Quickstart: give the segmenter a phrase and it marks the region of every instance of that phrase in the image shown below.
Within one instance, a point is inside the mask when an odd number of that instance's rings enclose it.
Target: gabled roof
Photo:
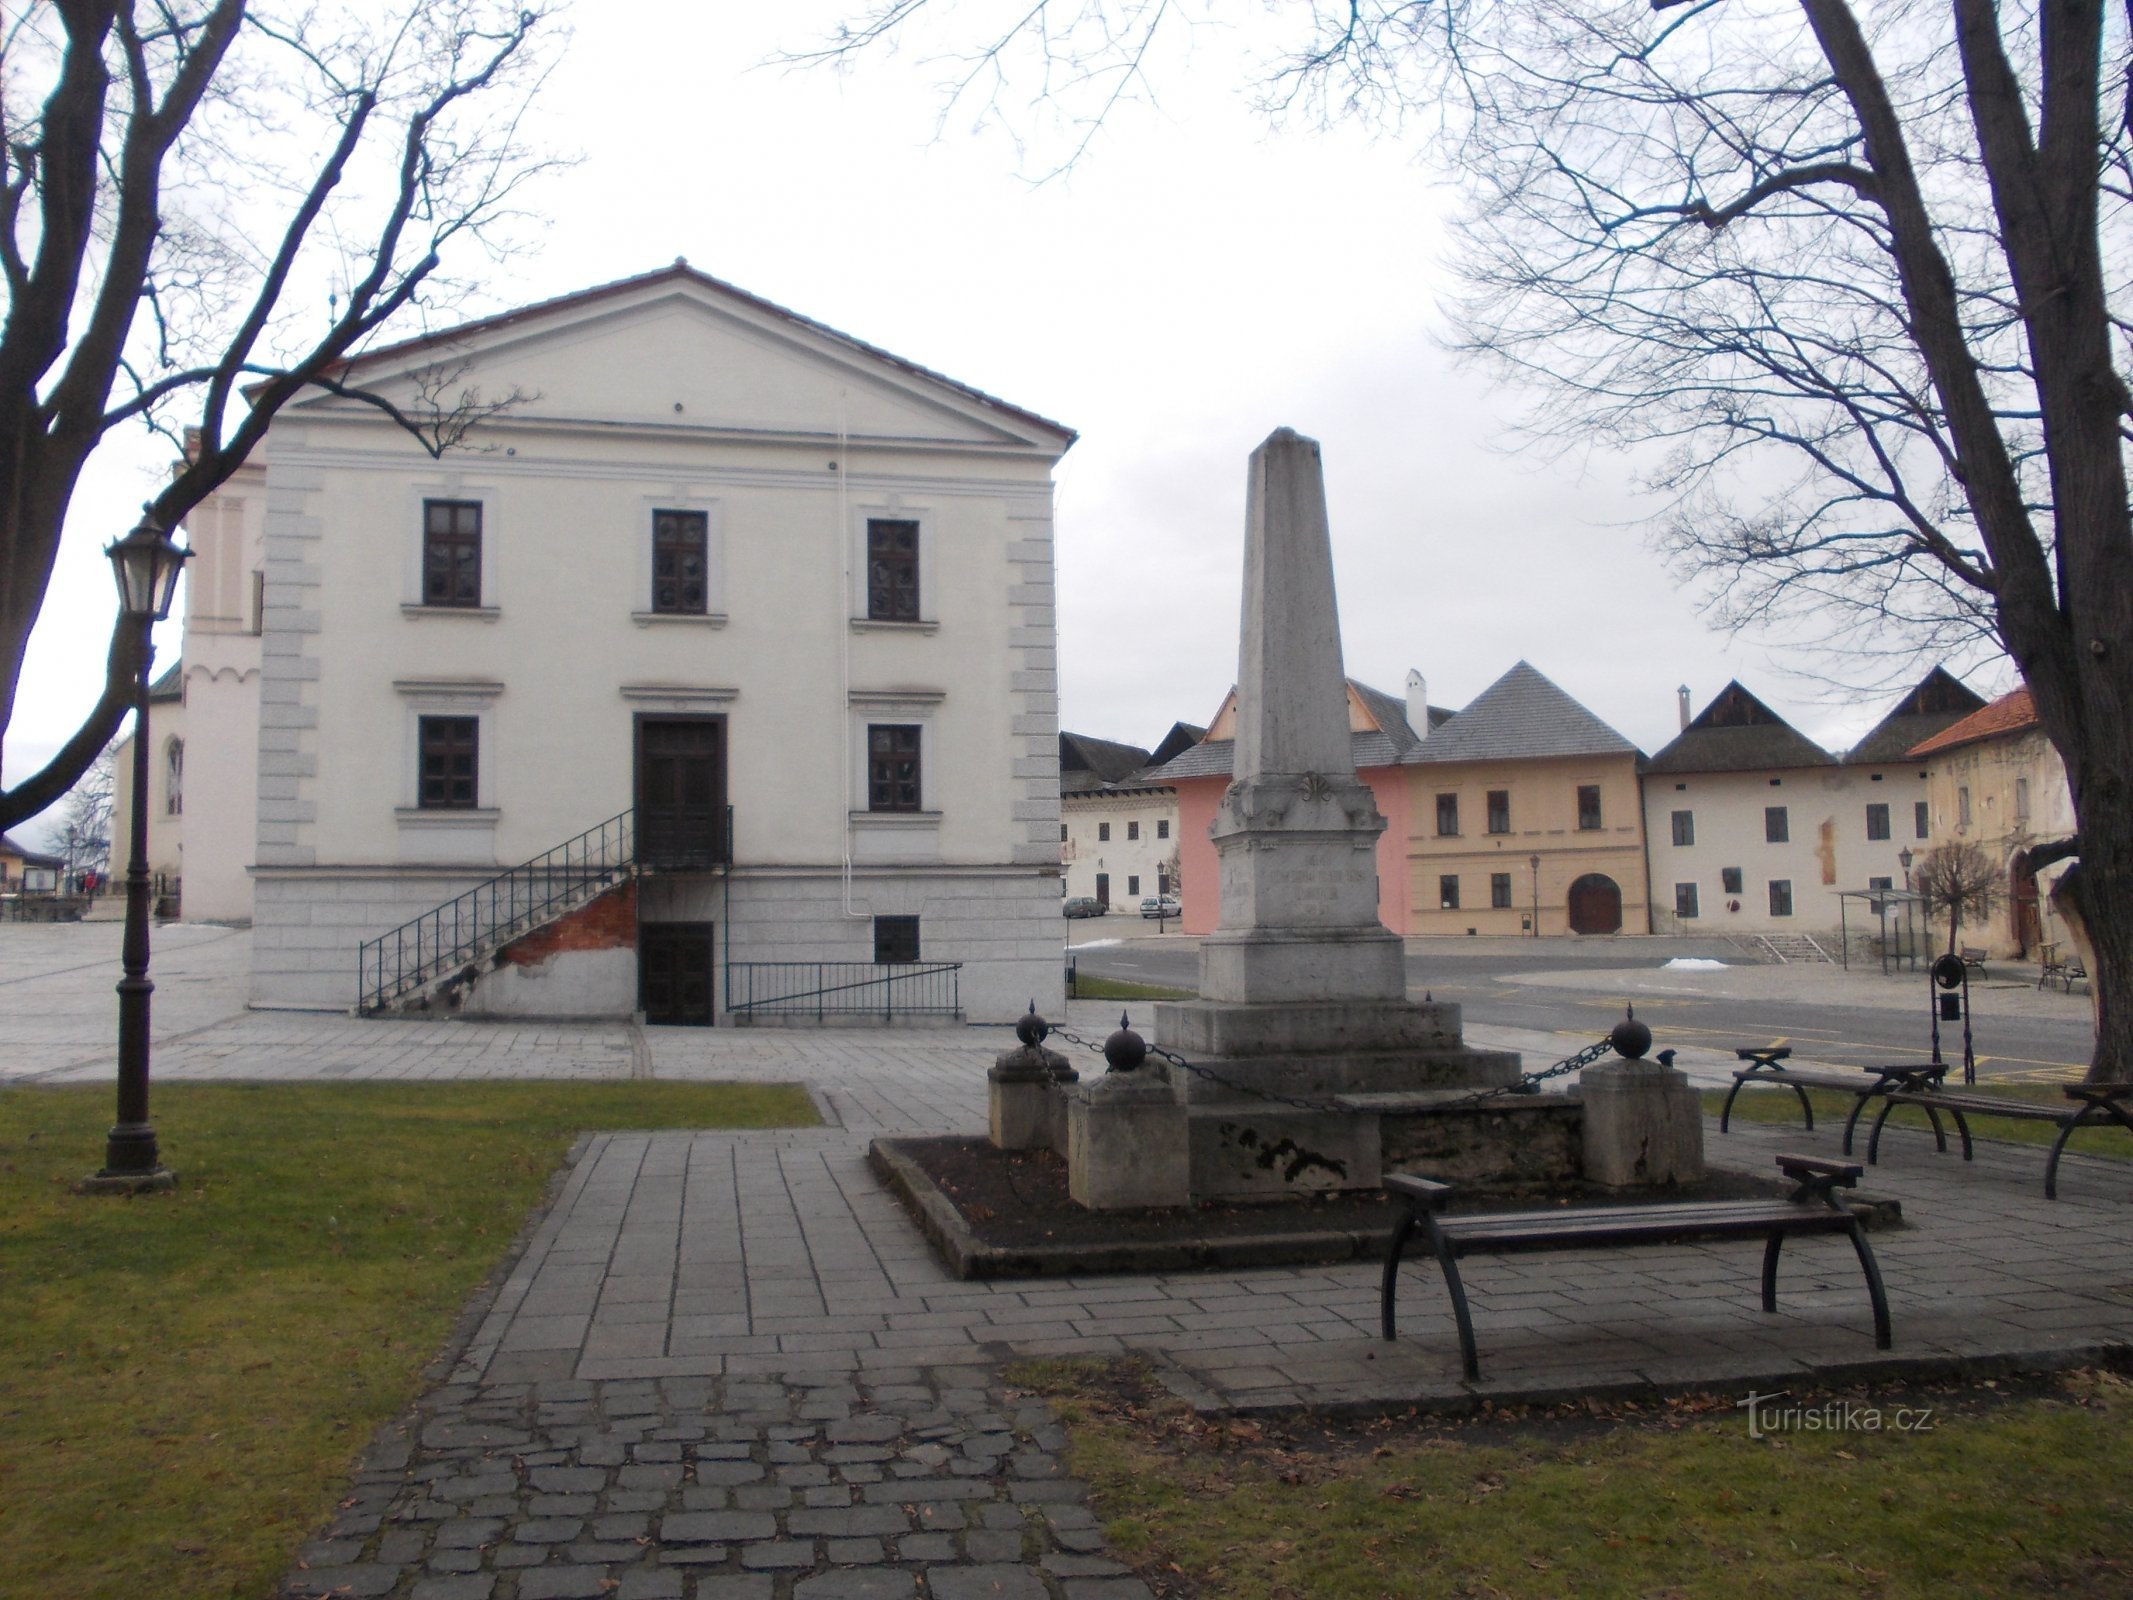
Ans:
[[[183,671],[182,662],[175,662],[152,681],[149,688],[149,698],[153,703],[182,700],[182,683]]]
[[[1519,662],[1418,747],[1412,758],[1416,763],[1528,759],[1566,756],[1641,755],[1636,746],[1606,724],[1524,660]]]
[[[1161,766],[1206,738],[1206,728],[1179,721],[1174,724],[1147,759],[1151,767]]]
[[[1914,747],[1986,705],[1984,700],[1938,665],[1891,709],[1887,716],[1842,758],[1846,765],[1897,764],[1907,759]]]
[[[2030,689],[2023,687],[2004,695],[1913,747],[1909,753],[1913,757],[1923,757],[1987,739],[2021,733],[2039,725]]]
[[[1356,770],[1403,765],[1418,759],[1416,752],[1426,746],[1409,723],[1405,700],[1348,678],[1346,682],[1351,699],[1351,757]],[[1166,783],[1181,779],[1232,775],[1234,758],[1234,738],[1203,739],[1151,773],[1154,781]],[[1432,729],[1443,727],[1455,714],[1441,707],[1429,706],[1428,715]],[[1237,692],[1232,687],[1210,726],[1221,726]],[[1368,726],[1357,728],[1352,710],[1358,705]]]
[[[1652,773],[1720,773],[1833,766],[1837,758],[1805,738],[1736,680],[1729,683],[1677,737],[1652,758],[1646,770]]]
[[[64,857],[51,855],[24,847],[7,835],[0,834],[0,851],[19,858],[25,866],[57,868],[64,866]]]
[[[1102,788],[1121,781],[1149,765],[1149,752],[1139,747],[1061,731],[1059,738],[1059,757],[1062,792],[1078,792]]]
[[[605,301],[666,282],[688,283],[706,288],[792,326],[829,339],[857,353],[930,383],[940,385],[980,405],[1057,436],[1063,451],[1079,437],[1073,429],[768,300],[690,266],[679,256],[672,265],[605,283],[364,351],[350,359],[340,375],[344,378],[443,346],[452,346],[538,320],[582,311]]]

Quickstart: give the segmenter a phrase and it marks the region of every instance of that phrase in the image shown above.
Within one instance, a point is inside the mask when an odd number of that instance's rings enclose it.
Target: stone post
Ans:
[[[1110,1072],[1091,1082],[1078,1084],[1067,1091],[1069,1191],[1074,1202],[1097,1210],[1184,1205],[1191,1203],[1187,1111],[1163,1073],[1150,1069],[1134,1073]]]
[[[1042,1047],[1050,1028],[1032,1006],[1030,1013],[1017,1022],[1017,1035],[1023,1042],[1018,1049],[1000,1054],[988,1070],[989,1138],[996,1147],[1006,1150],[1055,1148],[1059,1145],[1056,1104],[1060,1089],[1076,1082],[1079,1076],[1063,1056]]]
[[[1582,1107],[1582,1172],[1589,1181],[1617,1187],[1674,1185],[1699,1181],[1704,1175],[1702,1102],[1683,1071],[1641,1058],[1651,1043],[1650,1029],[1630,1018],[1613,1030],[1618,1059],[1586,1068],[1578,1081]]]

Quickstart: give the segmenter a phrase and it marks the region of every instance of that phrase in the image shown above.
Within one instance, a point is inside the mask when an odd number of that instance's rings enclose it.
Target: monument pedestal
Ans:
[[[1160,1070],[1152,1067],[1132,1072],[1113,1072],[1067,1089],[1067,1149],[1069,1194],[1076,1203],[1096,1210],[1188,1205],[1194,1197],[1190,1181],[1185,1108]]]

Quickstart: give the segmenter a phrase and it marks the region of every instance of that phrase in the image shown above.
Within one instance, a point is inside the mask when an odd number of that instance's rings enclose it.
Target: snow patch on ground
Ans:
[[[1119,938],[1107,938],[1105,939],[1094,939],[1076,942],[1069,946],[1070,953],[1086,950],[1121,946],[1125,941]]]
[[[1680,957],[1671,959],[1663,965],[1662,970],[1696,971],[1728,970],[1728,963],[1717,959]]]

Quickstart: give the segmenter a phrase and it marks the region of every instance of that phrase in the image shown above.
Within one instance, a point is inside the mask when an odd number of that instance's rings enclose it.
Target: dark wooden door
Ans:
[[[647,924],[641,929],[639,952],[640,976],[640,1004],[648,1024],[710,1026],[714,1020],[714,932],[711,924]]]
[[[2012,922],[2018,955],[2025,955],[2041,942],[2041,924],[2038,883],[2034,872],[2018,867],[2011,871]]]
[[[1570,887],[1568,897],[1568,918],[1571,931],[1581,934],[1611,934],[1621,931],[1622,913],[1620,890],[1613,880],[1601,874],[1588,874],[1577,879]]]
[[[704,868],[729,859],[725,819],[726,789],[725,723],[723,718],[642,718],[637,723],[636,821],[638,859],[652,868]]]

